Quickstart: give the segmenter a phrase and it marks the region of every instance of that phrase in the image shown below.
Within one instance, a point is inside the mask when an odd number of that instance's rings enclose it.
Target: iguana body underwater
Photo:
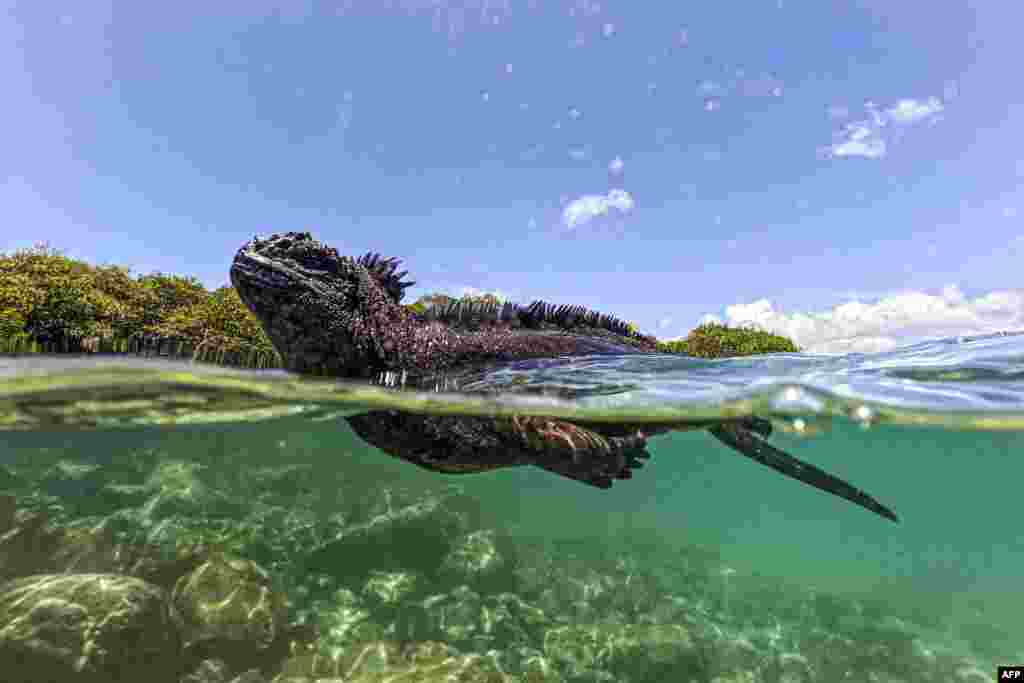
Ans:
[[[313,239],[309,233],[289,233],[246,242],[235,256],[229,275],[241,298],[258,318],[289,371],[366,380],[391,371],[412,379],[464,375],[508,362],[528,359],[656,352],[656,340],[636,333],[618,319],[576,307],[554,307],[541,301],[524,307],[507,304],[492,307],[458,303],[416,314],[400,304],[406,288],[415,283],[402,281],[407,272],[395,272],[400,261],[371,254],[352,259]],[[670,431],[705,428],[739,453],[783,474],[847,500],[895,522],[896,514],[866,493],[812,465],[797,459],[768,444],[771,422],[757,417],[649,425],[603,423],[530,416],[506,417],[430,415],[384,409],[346,418],[356,433],[372,445],[389,454],[437,472],[452,473],[480,472],[508,466],[531,465],[604,489],[616,479],[629,479],[648,457],[646,438]]]

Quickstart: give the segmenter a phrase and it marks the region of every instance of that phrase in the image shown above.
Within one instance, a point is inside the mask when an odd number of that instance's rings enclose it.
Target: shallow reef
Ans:
[[[731,570],[707,547],[681,547],[660,555],[657,539],[537,540],[519,537],[479,500],[456,486],[420,486],[380,471],[372,478],[336,478],[308,463],[241,467],[230,458],[204,465],[153,447],[81,461],[60,453],[18,460],[0,470],[0,638],[0,668],[24,683],[146,681],[153,683],[438,683],[449,681],[492,683],[650,683],[673,680],[700,683],[812,683],[841,680],[880,683],[972,683],[990,680],[993,664],[965,633],[954,639],[941,621]],[[987,644],[1009,636],[996,631],[974,636]]]

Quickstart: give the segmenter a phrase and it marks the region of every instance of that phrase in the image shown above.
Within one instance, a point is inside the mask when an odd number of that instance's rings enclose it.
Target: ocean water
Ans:
[[[609,357],[519,363],[439,387],[368,386],[294,377],[278,371],[242,371],[159,358],[25,356],[0,358],[0,489],[25,514],[42,514],[54,528],[109,530],[116,542],[174,549],[193,539],[259,566],[288,607],[285,622],[312,628],[308,647],[339,661],[370,642],[444,642],[479,670],[471,680],[566,681],[992,681],[997,664],[1024,662],[1024,537],[1020,532],[1024,473],[1024,336],[1001,334],[931,341],[881,354],[822,355],[792,354],[710,361],[677,356]],[[440,475],[401,462],[362,443],[342,417],[384,407],[461,414],[538,414],[637,423],[755,414],[773,420],[772,444],[848,480],[896,510],[902,522],[894,524],[738,456],[702,430],[652,437],[649,460],[633,479],[600,491],[531,467],[470,475]],[[253,644],[250,655],[267,681],[299,665]],[[230,615],[203,631],[206,643],[222,642],[210,636]],[[210,654],[191,653],[183,671]],[[353,669],[345,680],[376,681]],[[246,668],[228,657],[232,673]]]

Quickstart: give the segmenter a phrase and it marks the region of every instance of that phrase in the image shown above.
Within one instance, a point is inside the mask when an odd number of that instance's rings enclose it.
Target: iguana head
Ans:
[[[230,277],[242,300],[257,317],[289,369],[300,372],[347,376],[369,376],[380,369],[389,350],[388,329],[405,320],[408,315],[399,304],[409,283],[400,281],[404,273],[394,273],[399,261],[370,254],[356,259],[339,255],[337,251],[313,239],[309,233],[290,232],[263,239],[255,238],[241,247],[231,264]]]

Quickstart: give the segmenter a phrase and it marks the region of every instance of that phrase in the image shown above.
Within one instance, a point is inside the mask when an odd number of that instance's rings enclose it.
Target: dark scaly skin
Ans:
[[[535,358],[656,352],[656,340],[629,331],[621,321],[580,309],[536,304],[528,308],[481,311],[463,307],[435,316],[414,314],[399,303],[408,284],[396,270],[398,261],[370,254],[358,259],[343,256],[304,233],[288,233],[250,241],[237,252],[229,275],[241,298],[257,317],[289,370],[306,374],[368,379],[398,372],[409,384],[428,384],[440,377],[464,376],[502,362]],[[386,409],[346,418],[357,435],[387,453],[433,471],[448,473],[480,472],[508,466],[533,465],[599,488],[609,488],[615,479],[629,479],[648,457],[646,438],[671,431],[704,429],[741,454],[783,474],[847,500],[895,522],[894,512],[863,491],[770,445],[771,422],[757,417],[654,425],[610,424],[532,416],[494,417],[428,415]]]

